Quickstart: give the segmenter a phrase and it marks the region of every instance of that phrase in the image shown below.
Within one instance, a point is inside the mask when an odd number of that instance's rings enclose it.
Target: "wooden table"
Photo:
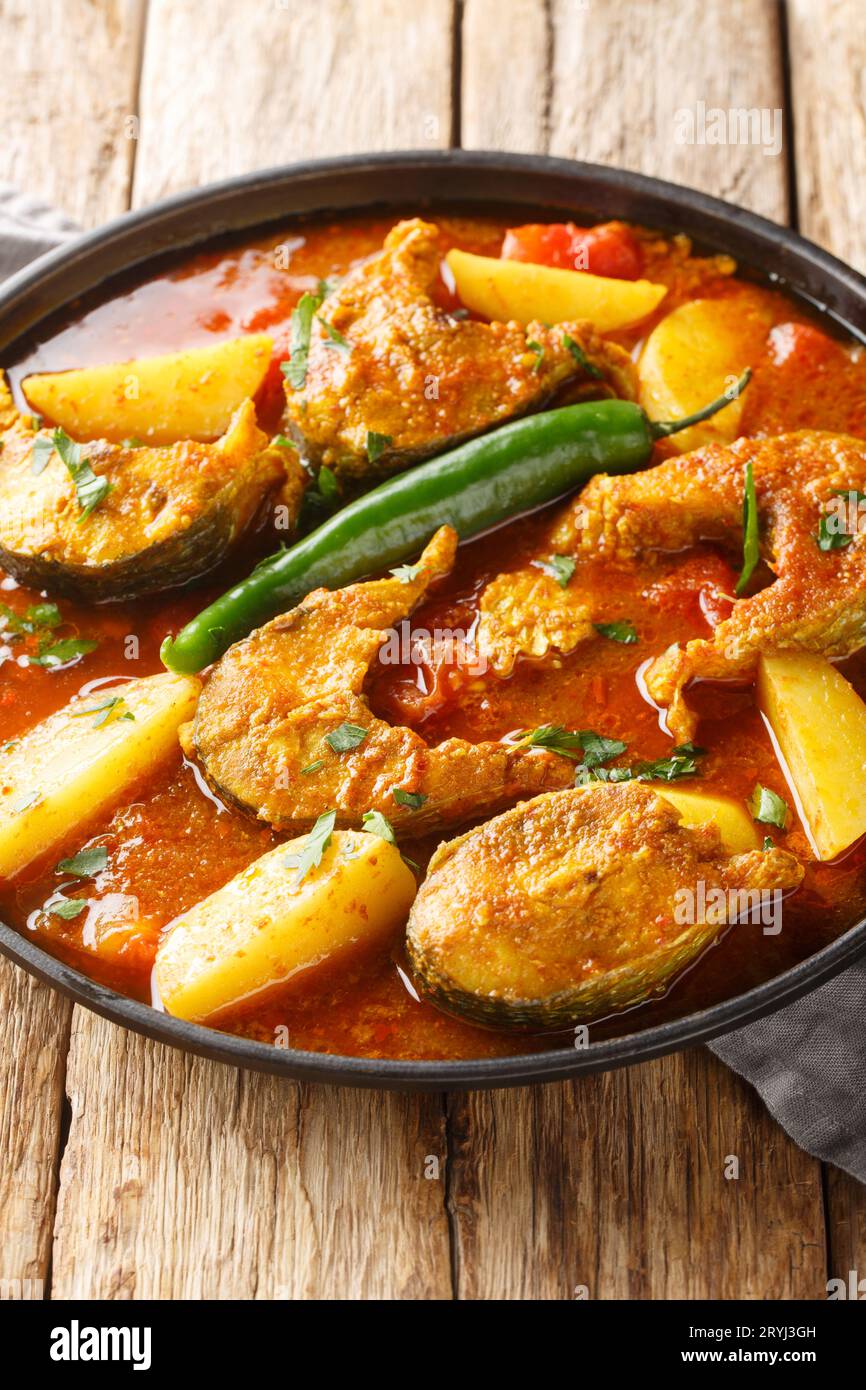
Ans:
[[[590,1080],[494,1094],[407,1096],[325,1089],[234,1071],[145,1041],[70,1005],[5,962],[0,966],[0,1280],[36,1280],[51,1298],[513,1298],[824,1297],[827,1278],[866,1268],[866,1192],[796,1148],[742,1083],[701,1049]],[[852,0],[353,0],[0,0],[0,107],[4,135],[0,178],[46,196],[88,225],[186,187],[259,167],[316,155],[387,148],[466,146],[538,151],[621,165],[705,189],[800,229],[864,269],[866,5]],[[698,104],[785,112],[784,149],[775,157],[753,144],[678,144],[676,112]],[[725,1178],[727,1155],[739,1157],[739,1179]]]

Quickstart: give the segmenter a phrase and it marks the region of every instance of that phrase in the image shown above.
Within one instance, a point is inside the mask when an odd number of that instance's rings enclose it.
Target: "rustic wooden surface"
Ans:
[[[771,1120],[747,1087],[702,1050],[581,1082],[492,1094],[404,1097],[294,1085],[206,1063],[131,1036],[84,1012],[70,1007],[4,962],[0,966],[0,1281],[43,1281],[45,1297],[440,1298],[823,1297],[827,1279],[866,1266],[866,1193],[857,1183],[801,1153]],[[375,148],[449,145],[539,150],[642,169],[742,202],[779,221],[796,218],[805,232],[861,267],[866,264],[863,72],[866,68],[866,14],[859,0],[546,0],[256,0],[209,0],[0,0],[3,144],[0,178],[48,197],[88,224],[183,187],[293,158]],[[785,147],[775,158],[750,145],[696,146],[676,142],[676,110],[697,104],[786,111]],[[63,53],[67,81],[45,81],[49,54]]]

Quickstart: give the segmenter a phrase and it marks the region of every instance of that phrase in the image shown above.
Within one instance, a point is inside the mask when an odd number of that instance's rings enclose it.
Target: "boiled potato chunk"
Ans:
[[[819,860],[833,860],[866,832],[866,705],[842,674],[823,656],[798,653],[785,653],[762,657],[759,665],[758,693],[760,705],[773,733],[796,804]]]
[[[669,420],[690,414],[728,389],[762,353],[772,321],[770,313],[741,297],[719,300],[696,300],[682,305],[663,318],[648,337],[639,361],[640,402],[652,420]],[[711,442],[728,444],[738,437],[745,396],[740,396],[710,419],[670,438],[674,448],[683,454]]]
[[[582,319],[589,319],[601,333],[637,322],[652,313],[667,292],[666,287],[643,280],[629,281],[506,259],[484,257],[454,249],[447,254],[446,261],[454,277],[458,296],[467,308],[492,320],[528,324],[535,320],[550,324]]]
[[[133,438],[148,444],[169,444],[181,440],[214,440],[225,432],[237,407],[259,390],[271,360],[272,342],[267,335],[259,334],[168,355],[26,377],[22,388],[31,407],[79,441],[103,439],[116,443]]]
[[[711,822],[718,827],[724,848],[732,855],[743,853],[760,848],[760,840],[753,821],[744,803],[728,797],[687,790],[663,788],[653,784],[652,790],[679,811],[682,824],[693,828]]]
[[[178,748],[177,729],[193,715],[201,684],[196,678],[161,673],[79,698],[0,749],[0,877],[13,877],[40,855],[65,842],[79,825],[122,801],[125,794],[142,776],[154,770]],[[105,712],[106,701],[118,697],[117,705]]]
[[[416,893],[416,880],[394,845],[369,832],[334,832],[319,865],[308,872],[299,885],[295,862],[308,839],[304,835],[267,853],[215,893],[174,920],[157,953],[156,979],[160,997],[168,1013],[192,1021],[202,1021],[359,943],[374,944],[386,938],[404,922]]]

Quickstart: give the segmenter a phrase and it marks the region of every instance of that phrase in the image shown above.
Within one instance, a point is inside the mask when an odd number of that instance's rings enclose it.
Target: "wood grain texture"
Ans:
[[[62,1166],[52,1284],[53,1298],[292,1299],[404,1299],[450,1297],[451,1285],[444,1196],[444,1161],[439,1180],[425,1178],[425,1160],[431,1155],[444,1159],[444,1119],[439,1102],[372,1092],[330,1091],[233,1070],[150,1043],[76,1010],[67,1085],[73,1114]]]
[[[788,0],[788,24],[795,139],[799,220],[804,233],[859,269],[866,272],[866,28],[866,6],[859,0]]]
[[[209,0],[206,6],[179,4],[174,0],[151,0],[141,87],[142,135],[135,176],[136,201],[151,201],[171,191],[261,167],[318,156],[378,149],[447,146],[451,136],[451,81],[454,4],[446,0],[304,0],[262,0],[239,9],[236,0]],[[207,53],[207,61],[189,63],[193,48]]]
[[[718,109],[781,111],[784,103],[778,8],[774,0],[736,0],[711,6],[702,0],[620,0],[614,5],[592,0],[550,0],[545,6],[527,1],[503,8],[496,0],[467,0],[463,27],[462,138],[465,146],[542,150],[557,155],[624,167],[691,185],[784,221],[787,213],[785,156],[764,154],[761,144],[683,144],[677,135],[690,135],[681,112]]]
[[[207,1063],[131,1035],[76,1009],[67,1077],[73,1113],[60,1178],[51,1293],[56,1297],[428,1298],[451,1297],[450,1248],[445,1196],[444,1111],[439,1097],[409,1098],[289,1084]],[[411,135],[434,110],[446,135],[450,130],[451,6],[429,0],[417,5],[399,43],[397,5],[296,3],[290,8],[212,3],[205,9],[154,0],[149,8],[134,202],[147,203],[169,190],[284,159],[419,140]],[[208,62],[190,66],[187,55],[204,41],[207,30]],[[393,61],[382,62],[377,43],[389,43]],[[439,1177],[424,1177],[428,1158],[439,1164]]]
[[[134,127],[128,119],[134,115],[144,0],[77,0],[74,4],[53,0],[2,0],[0,7],[0,122],[3,132],[2,180],[50,201],[86,226],[96,226],[127,206],[134,145]]]
[[[814,0],[788,0],[788,33],[797,169],[798,221],[803,233],[861,270],[866,270],[866,7],[858,0],[831,0],[819,6]],[[866,1188],[846,1174],[828,1167],[826,1182],[829,1277],[846,1279],[855,1270],[859,1279],[866,1278]]]
[[[458,1296],[471,1299],[552,1299],[785,1298],[822,1296],[826,1280],[820,1168],[790,1143],[747,1089],[708,1054],[694,1052],[620,1072],[556,1086],[452,1099],[449,1201],[457,1234]]]
[[[95,225],[127,206],[132,147],[123,123],[134,111],[143,6],[141,0],[105,0],[65,6],[50,0],[2,0],[0,7],[0,114],[4,133],[0,163],[0,180],[55,203],[85,225]],[[72,1007],[62,998],[3,959],[0,973],[0,1291],[37,1297],[48,1275],[62,1125],[63,1085]],[[74,73],[74,81],[56,81],[50,70],[49,55],[63,54],[64,72]]]

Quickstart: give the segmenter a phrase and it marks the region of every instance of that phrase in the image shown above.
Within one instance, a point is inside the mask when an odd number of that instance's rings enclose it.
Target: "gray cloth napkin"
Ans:
[[[858,963],[805,998],[765,1018],[715,1040],[710,1050],[757,1089],[768,1109],[796,1143],[814,1156],[832,1162],[866,1183],[866,974],[866,963]],[[64,242],[79,230],[72,221],[43,203],[0,184],[0,280],[36,256]]]

